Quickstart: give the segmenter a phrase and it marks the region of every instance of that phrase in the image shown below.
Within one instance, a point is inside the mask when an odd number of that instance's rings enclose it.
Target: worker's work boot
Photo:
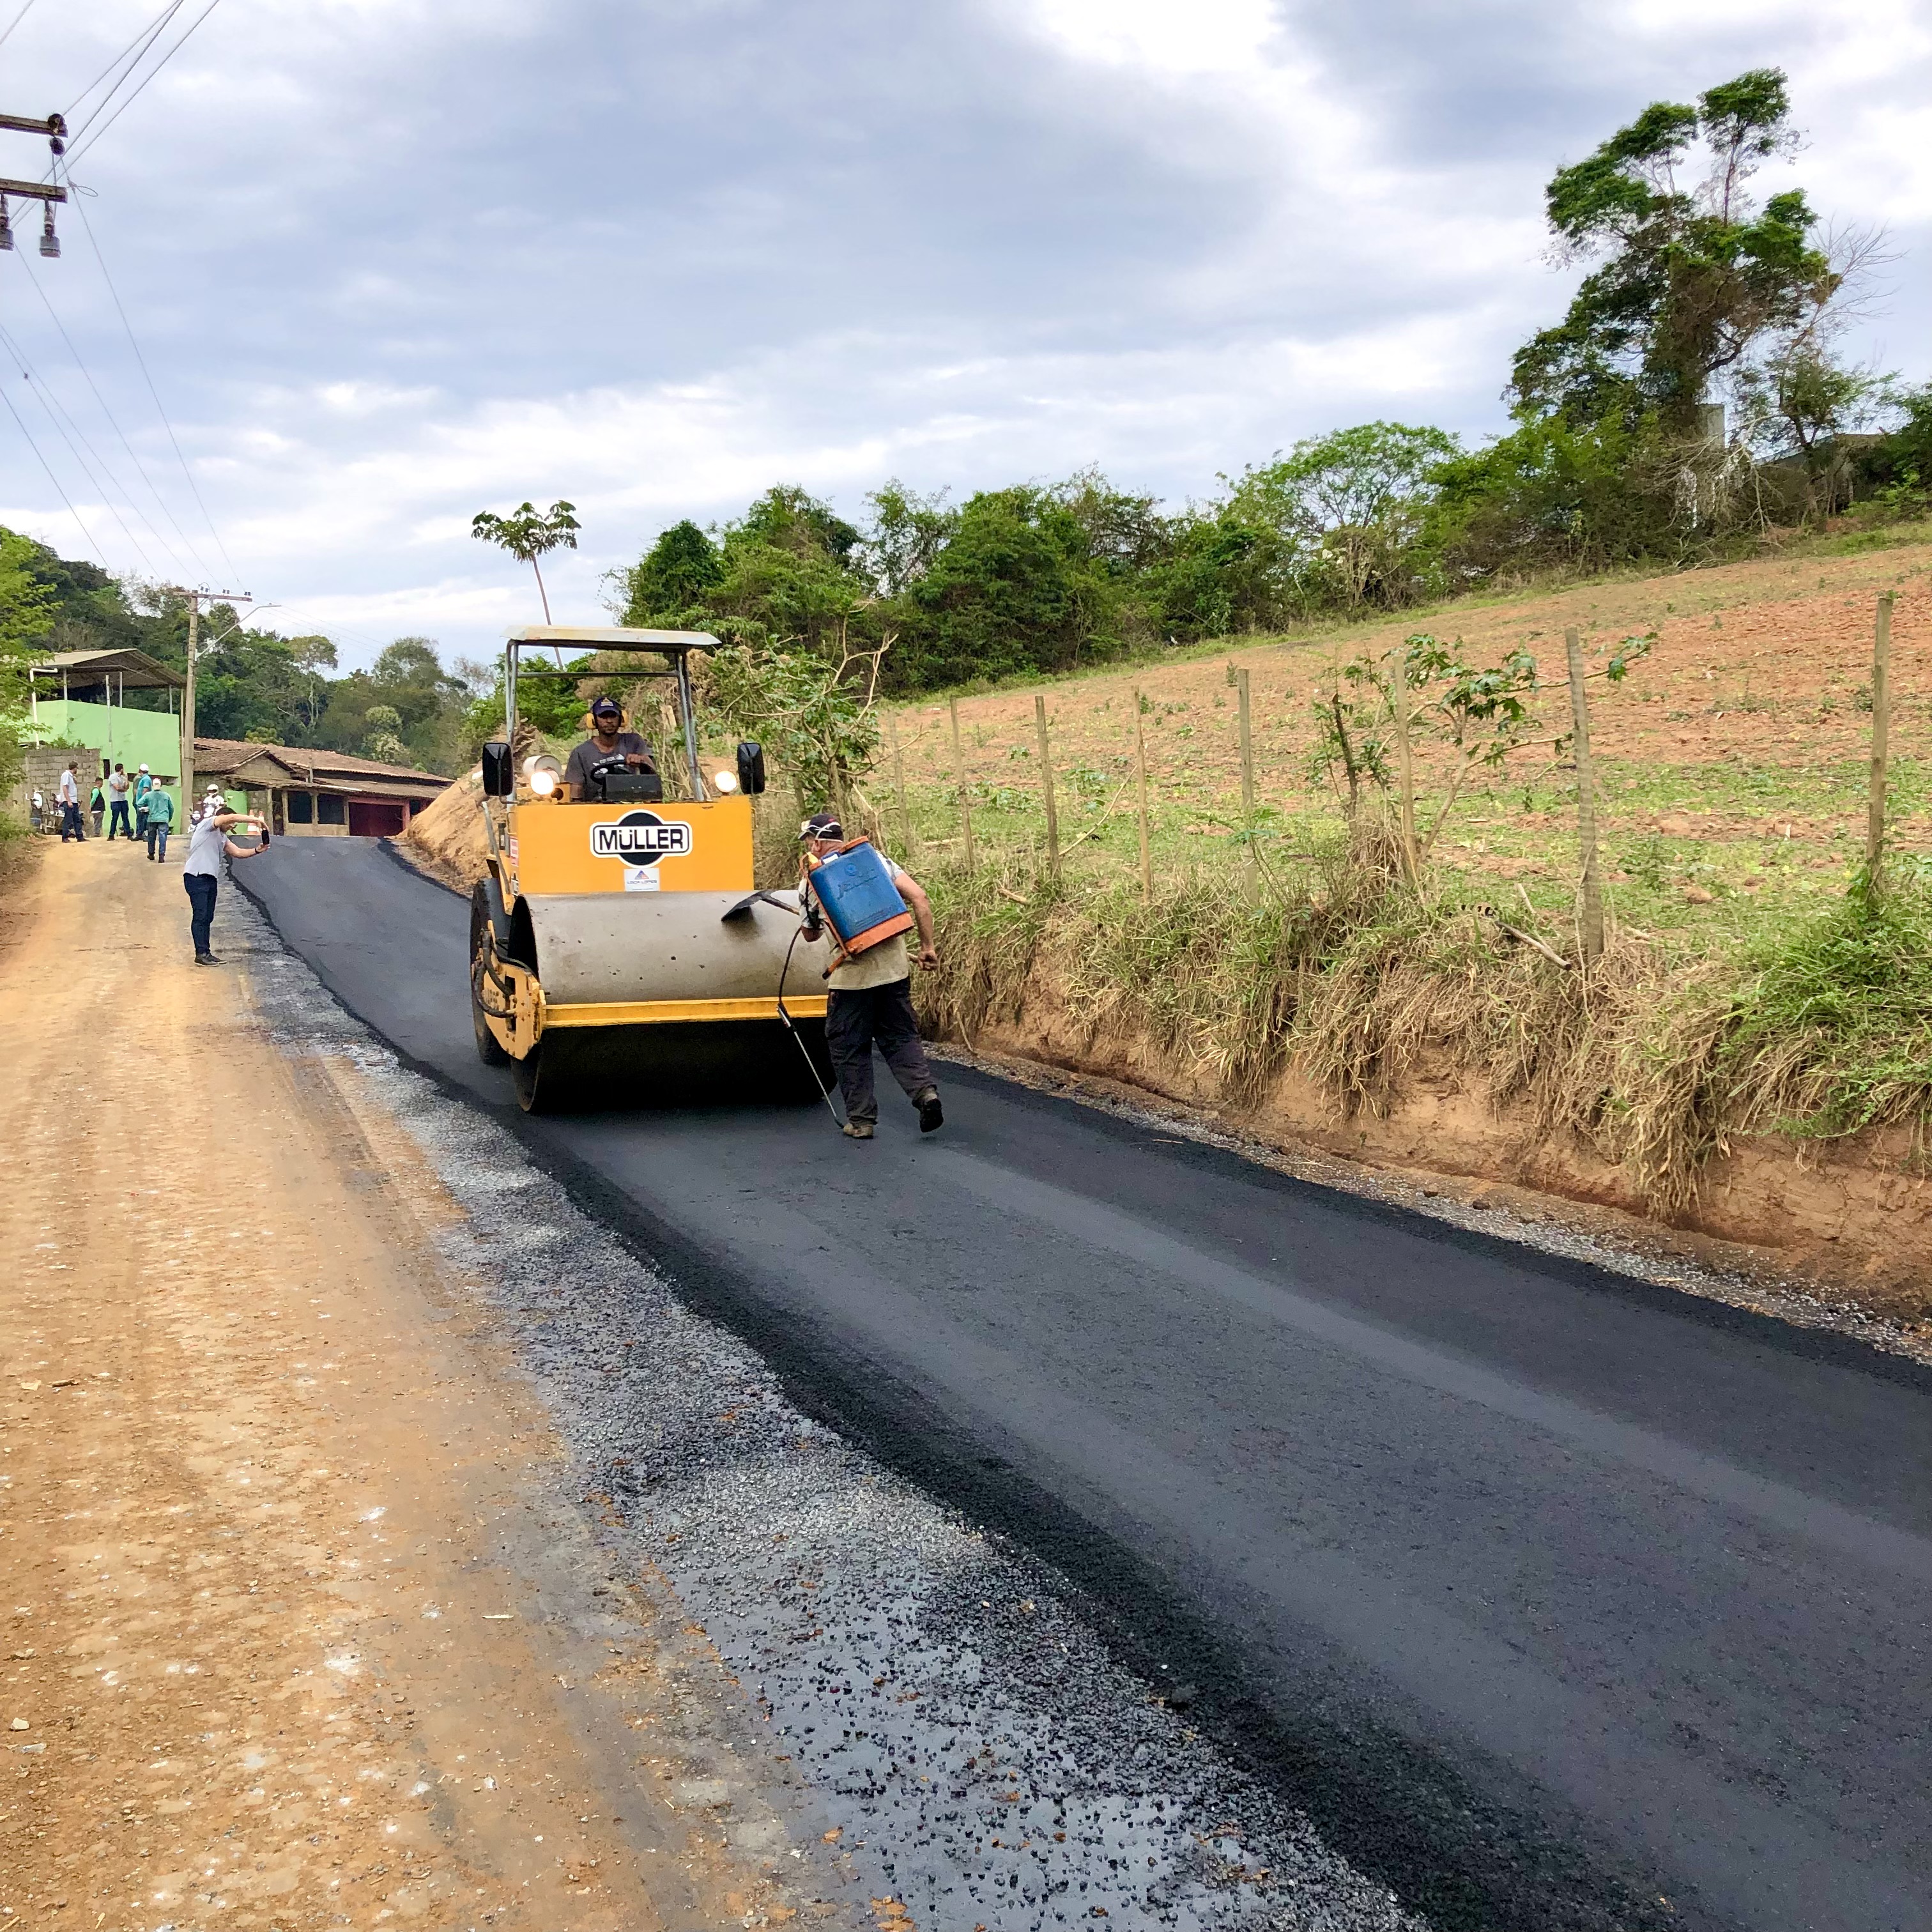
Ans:
[[[873,1121],[863,1120],[848,1120],[844,1125],[842,1131],[848,1137],[862,1140],[874,1138],[875,1127]]]
[[[944,1114],[937,1087],[928,1087],[922,1089],[914,1096],[914,1102],[918,1111],[921,1132],[925,1133],[935,1130],[944,1124]]]

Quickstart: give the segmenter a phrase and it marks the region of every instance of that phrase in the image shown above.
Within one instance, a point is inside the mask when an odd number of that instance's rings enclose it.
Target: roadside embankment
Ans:
[[[928,1024],[942,1038],[1138,1088],[1203,1112],[1262,1142],[1447,1179],[1509,1186],[1752,1250],[1764,1271],[1821,1282],[1887,1318],[1921,1324],[1932,1312],[1932,1189],[1920,1159],[1928,1073],[1922,896],[1904,890],[1870,914],[1848,899],[1745,967],[1690,959],[1626,933],[1588,973],[1516,935],[1490,909],[1448,898],[1419,906],[1372,850],[1340,854],[1303,896],[1243,898],[1209,881],[1156,897],[1057,890],[1045,877],[929,874],[940,909],[944,973],[922,989]]]

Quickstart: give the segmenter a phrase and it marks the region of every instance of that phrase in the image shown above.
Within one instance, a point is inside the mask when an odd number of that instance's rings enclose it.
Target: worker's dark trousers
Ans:
[[[218,880],[214,875],[184,872],[184,883],[191,903],[191,929],[196,957],[200,958],[209,953],[211,932],[218,890]]]
[[[885,1058],[900,1087],[910,1096],[935,1084],[921,1044],[910,995],[910,980],[904,979],[860,991],[832,989],[830,993],[826,1027],[827,1046],[849,1119],[875,1123],[878,1114],[872,1063],[874,1046]]]
[[[131,841],[134,836],[130,823],[129,806],[126,800],[116,800],[111,802],[107,837],[110,841],[116,836],[117,830],[120,836]]]
[[[85,841],[86,835],[79,804],[67,803],[62,806],[61,842],[68,842],[70,838]]]

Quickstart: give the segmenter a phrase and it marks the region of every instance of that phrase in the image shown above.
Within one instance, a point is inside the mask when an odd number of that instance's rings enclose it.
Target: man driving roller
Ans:
[[[568,801],[578,803],[592,800],[592,772],[610,760],[621,759],[626,770],[654,773],[658,770],[649,744],[639,734],[624,729],[623,710],[616,700],[606,695],[597,698],[590,708],[592,735],[574,747],[571,752],[564,772]]]

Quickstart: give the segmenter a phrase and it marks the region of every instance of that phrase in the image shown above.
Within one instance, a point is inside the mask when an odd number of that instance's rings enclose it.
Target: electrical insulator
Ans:
[[[39,253],[44,257],[58,258],[61,253],[60,244],[56,232],[52,206],[50,203],[45,208],[43,233],[39,243]]]
[[[0,200],[0,250],[11,251],[14,246],[9,213],[4,200]]]

